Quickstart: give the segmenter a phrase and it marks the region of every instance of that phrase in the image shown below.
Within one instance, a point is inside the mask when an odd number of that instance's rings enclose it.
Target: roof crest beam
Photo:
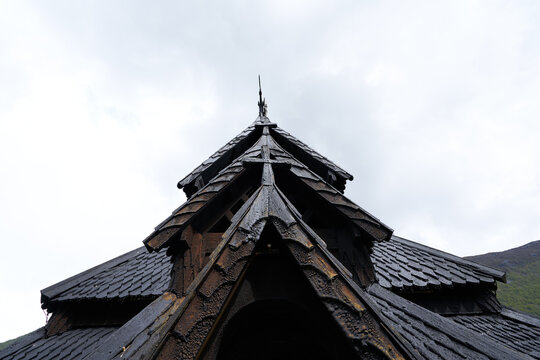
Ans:
[[[274,174],[272,166],[273,164],[284,163],[283,161],[278,161],[271,159],[270,150],[271,146],[273,148],[275,144],[270,134],[269,127],[265,125],[263,128],[261,139],[256,144],[260,146],[261,154],[261,158],[248,157],[244,158],[242,162],[244,166],[248,166],[251,164],[263,164],[261,183],[264,186],[271,186],[275,185],[275,181]]]

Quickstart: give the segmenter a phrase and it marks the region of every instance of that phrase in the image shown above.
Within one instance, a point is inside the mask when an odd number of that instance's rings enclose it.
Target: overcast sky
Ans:
[[[391,1],[233,1],[35,1],[0,1],[0,241],[0,342],[45,325],[39,290],[141,245],[152,229],[186,199],[175,183],[253,121],[257,114],[257,74],[261,73],[270,119],[354,175],[355,180],[347,185],[346,195],[394,229],[397,235],[462,256],[509,249],[540,238],[540,3],[536,1]]]

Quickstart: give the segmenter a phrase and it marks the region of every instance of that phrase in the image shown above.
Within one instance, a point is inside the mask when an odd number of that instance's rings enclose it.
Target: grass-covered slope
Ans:
[[[1,350],[6,347],[10,345],[15,339],[11,339],[13,340],[10,340],[0,343],[0,350]]]
[[[522,311],[540,316],[540,239],[517,248],[499,252],[467,257],[467,259],[495,268],[506,271],[507,275],[507,283],[498,285],[497,298],[505,305]]]

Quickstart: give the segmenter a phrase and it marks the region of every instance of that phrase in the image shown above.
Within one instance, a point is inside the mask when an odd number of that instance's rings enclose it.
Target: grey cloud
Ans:
[[[510,248],[538,238],[539,165],[537,161],[540,105],[538,4],[523,2],[449,3],[269,2],[91,2],[51,1],[4,5],[0,15],[0,105],[0,173],[4,185],[0,193],[0,234],[6,247],[0,271],[19,275],[11,280],[1,279],[2,293],[19,294],[21,279],[27,279],[25,297],[34,298],[39,312],[39,289],[137,246],[159,221],[184,200],[175,183],[255,119],[257,112],[257,74],[261,74],[272,120],[353,174],[356,179],[348,185],[346,195],[404,236],[462,255]],[[0,333],[6,339],[39,326],[43,318],[34,313],[23,326],[7,328],[18,333]],[[5,323],[14,321],[10,314],[1,313]]]

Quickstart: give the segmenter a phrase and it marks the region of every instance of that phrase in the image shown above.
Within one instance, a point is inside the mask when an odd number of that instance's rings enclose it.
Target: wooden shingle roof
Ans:
[[[141,247],[112,260],[42,290],[41,302],[46,306],[58,302],[89,300],[107,300],[133,298],[148,298],[153,299],[166,291],[170,279],[171,263],[164,251],[160,253],[149,253],[145,248]]]
[[[90,327],[85,328],[70,330],[58,335],[47,337],[45,335],[45,329],[41,328],[16,340],[13,344],[4,349],[0,350],[0,358],[3,360],[9,360],[30,359],[49,360],[64,359],[68,360],[81,359],[87,355],[100,343],[107,339],[111,334],[117,330],[117,327]]]
[[[450,317],[451,320],[475,332],[486,336],[516,351],[526,353],[536,359],[540,359],[540,319],[527,314],[520,313],[514,310],[505,307],[499,314],[465,315],[461,315]]]
[[[429,360],[434,359],[517,359],[533,359],[530,356],[507,347],[490,337],[479,336],[478,333],[451,320],[427,310],[375,284],[370,287],[368,291],[372,298],[379,306],[383,314],[391,324],[392,328],[400,334],[415,348],[419,359]]]
[[[504,273],[481,265],[474,266],[467,260],[459,261],[460,258],[444,253],[440,251],[393,235],[388,242],[375,242],[371,256],[376,272],[377,282],[384,288],[395,291],[405,289],[411,291],[427,289],[424,283],[416,283],[410,280],[413,276],[410,272],[415,271],[415,277],[429,276],[433,285],[437,288],[442,287],[449,288],[466,284],[475,285],[482,283],[492,284],[501,279]],[[172,267],[170,258],[165,251],[153,252],[148,252],[144,246],[94,268],[90,271],[70,278],[68,284],[64,281],[42,290],[42,302],[91,299],[96,298],[99,293],[106,293],[111,298],[115,297],[122,298],[129,296],[138,297],[151,295],[155,298],[166,290],[171,277],[170,271]],[[471,273],[477,277],[482,277],[483,281],[476,281],[467,283],[462,281],[454,282],[448,275],[448,264],[451,260],[454,273],[462,274]],[[115,285],[114,279],[123,279],[121,286],[113,291],[110,287]],[[151,281],[152,286],[148,288],[140,285]],[[388,280],[395,278],[394,282]]]
[[[385,288],[391,288],[395,290],[405,290],[413,288],[422,289],[485,284],[486,285],[494,285],[496,281],[504,281],[505,273],[461,258],[414,242],[397,236],[392,236],[392,241],[381,243],[374,247],[372,257],[376,272],[378,283]]]

